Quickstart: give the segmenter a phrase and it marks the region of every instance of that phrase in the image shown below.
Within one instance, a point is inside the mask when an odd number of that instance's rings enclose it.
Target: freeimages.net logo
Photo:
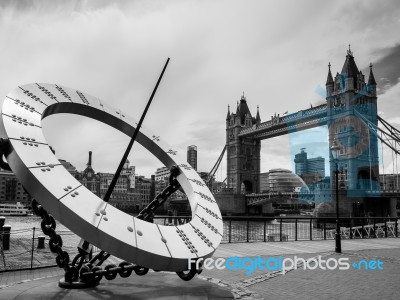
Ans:
[[[348,257],[333,258],[335,257],[324,259],[320,254],[319,256],[306,259],[296,256],[292,258],[283,258],[282,256],[274,257],[269,257],[265,259],[260,256],[251,258],[249,257],[239,257],[237,256],[225,259],[226,258],[218,258],[214,260],[213,258],[188,259],[188,264],[189,270],[194,264],[197,270],[202,267],[207,270],[217,269],[220,270],[227,269],[231,271],[237,271],[244,270],[246,275],[251,275],[254,271],[259,270],[268,272],[271,271],[281,271],[283,275],[290,270],[304,269],[305,270],[314,270],[318,269],[325,270],[348,270],[351,268],[358,270],[383,270],[383,263],[380,259],[364,260],[355,261],[351,263]]]

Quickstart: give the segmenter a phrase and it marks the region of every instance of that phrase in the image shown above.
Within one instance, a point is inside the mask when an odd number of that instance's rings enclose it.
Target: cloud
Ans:
[[[351,42],[359,68],[368,70],[369,61],[373,61],[376,78],[387,78],[391,87],[381,97],[379,109],[390,114],[393,109],[383,103],[393,101],[383,97],[395,88],[395,83],[399,42],[397,30],[399,26],[397,1],[388,1],[378,7],[374,1],[338,1],[326,3],[319,1],[303,1],[301,5],[294,1],[277,2],[261,1],[93,1],[1,1],[0,6],[0,93],[2,97],[18,85],[33,82],[57,83],[87,92],[139,119],[167,57],[172,57],[144,124],[184,154],[188,145],[197,144],[199,151],[199,169],[209,170],[217,158],[225,141],[225,118],[228,103],[233,108],[244,91],[251,111],[254,115],[259,104],[262,122],[275,113],[294,112],[324,102],[323,94],[314,92],[319,85],[324,90],[329,60],[333,70],[341,70],[345,57],[347,46]],[[125,141],[117,139],[113,132],[86,120],[74,120],[69,131],[51,126],[47,133],[53,144],[57,145],[57,153],[83,169],[87,159],[87,151],[95,149],[96,171],[112,171],[118,163],[118,157],[124,150]],[[287,137],[272,142],[263,142],[262,166],[267,170],[278,165],[291,166],[290,148]],[[157,161],[147,157],[145,151],[134,148],[138,173],[148,176],[154,172]],[[85,137],[80,137],[85,127]],[[286,148],[285,154],[278,150]]]
[[[399,123],[398,120],[400,113],[400,109],[398,101],[400,98],[400,85],[399,83],[395,85],[394,85],[383,94],[379,96],[378,97],[378,107],[380,111],[384,112],[382,116],[387,122],[392,123],[392,122],[398,125],[400,125],[400,121]]]

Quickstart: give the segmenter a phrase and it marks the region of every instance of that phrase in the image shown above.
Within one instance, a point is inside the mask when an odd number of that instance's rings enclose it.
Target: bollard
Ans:
[[[5,223],[6,218],[4,216],[0,216],[0,242],[2,239],[2,229]]]
[[[0,243],[2,243],[3,233],[3,226],[5,222],[5,218],[4,216],[0,216]]]
[[[10,236],[11,226],[9,225],[4,225],[2,230],[3,238],[3,250],[9,250],[10,248]]]
[[[45,236],[38,236],[38,240],[37,249],[45,249]]]
[[[0,233],[2,230],[2,228],[5,223],[5,217],[4,216],[0,216]]]
[[[168,217],[169,215],[168,222],[170,224],[172,224],[172,219],[173,211],[172,210],[168,210]]]

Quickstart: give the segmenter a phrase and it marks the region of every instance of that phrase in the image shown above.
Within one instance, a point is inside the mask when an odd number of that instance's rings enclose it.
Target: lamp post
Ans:
[[[339,215],[339,198],[338,177],[339,172],[338,165],[338,157],[340,148],[335,138],[330,150],[331,150],[332,155],[333,159],[334,159],[335,169],[334,174],[335,172],[335,179],[336,201],[336,225],[335,244],[335,252],[337,253],[341,253],[341,239]]]

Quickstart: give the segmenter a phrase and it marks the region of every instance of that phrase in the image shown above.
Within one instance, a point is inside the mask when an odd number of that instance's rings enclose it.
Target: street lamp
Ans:
[[[330,149],[334,161],[335,167],[335,178],[336,200],[336,224],[335,245],[335,252],[337,253],[341,253],[341,235],[340,231],[339,210],[339,198],[338,177],[339,172],[338,165],[338,157],[340,149],[339,145],[337,143],[336,139],[334,139],[333,143]]]

